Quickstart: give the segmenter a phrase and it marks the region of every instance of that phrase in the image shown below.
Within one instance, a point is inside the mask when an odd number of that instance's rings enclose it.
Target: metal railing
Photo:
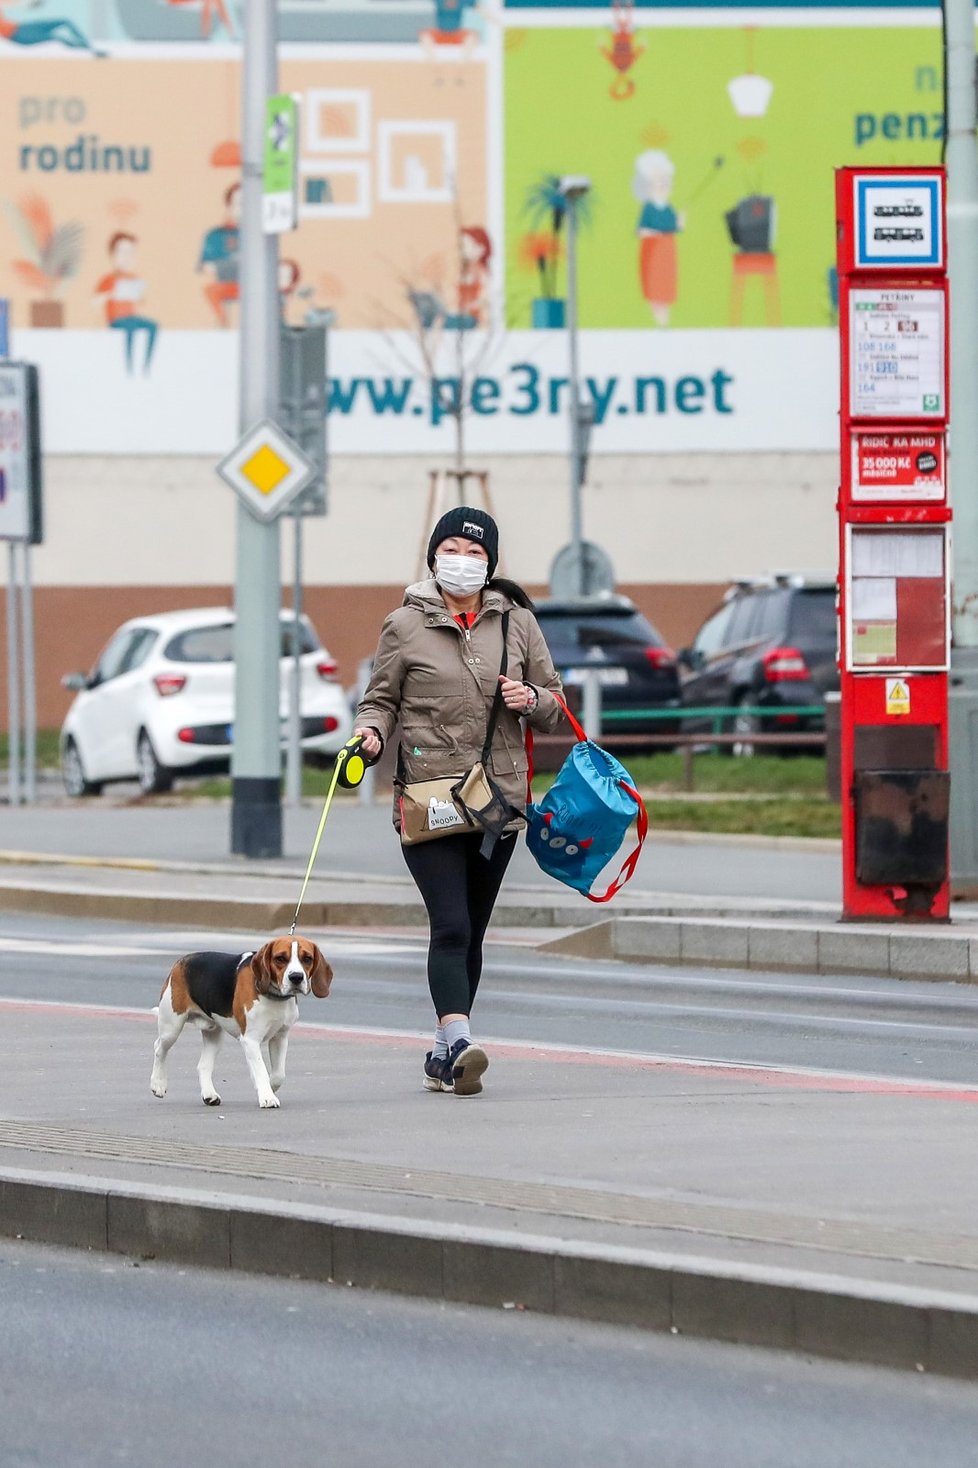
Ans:
[[[690,792],[695,789],[694,757],[696,753],[707,750],[748,746],[762,751],[766,748],[826,750],[826,731],[799,731],[790,729],[738,732],[729,727],[737,716],[757,717],[769,721],[782,718],[825,718],[825,705],[779,705],[775,707],[740,703],[726,706],[675,706],[650,708],[602,710],[601,687],[595,675],[575,686],[581,688],[580,708],[576,710],[588,735],[611,751],[655,747],[671,751],[678,749],[682,756],[682,788]],[[609,724],[631,722],[637,719],[658,723],[681,724],[692,719],[708,719],[710,728],[691,731],[678,728],[659,734],[647,732],[619,734],[606,729]],[[534,735],[534,745],[540,767],[548,768],[547,756],[565,752],[569,742],[567,734]]]

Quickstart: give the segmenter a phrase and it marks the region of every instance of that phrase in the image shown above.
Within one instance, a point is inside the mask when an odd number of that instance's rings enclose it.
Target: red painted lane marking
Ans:
[[[655,1071],[684,1076],[706,1076],[771,1088],[804,1092],[898,1096],[978,1104],[978,1087],[831,1072],[680,1057],[543,1045],[532,1042],[489,1040],[494,1057],[633,1071]],[[334,1026],[298,1021],[292,1038],[413,1050],[428,1038],[427,1033]],[[37,1014],[43,1013],[65,1018],[103,1018],[154,1025],[153,1011],[55,1001],[0,998],[0,1010]]]

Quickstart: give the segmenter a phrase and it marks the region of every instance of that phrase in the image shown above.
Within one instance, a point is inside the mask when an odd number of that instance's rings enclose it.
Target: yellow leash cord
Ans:
[[[361,783],[366,771],[365,761],[359,753],[362,737],[358,736],[349,741],[338,753],[305,874],[290,930],[290,936],[294,936],[301,907],[319,849],[328,815],[337,785],[341,784],[346,788],[354,788]]]

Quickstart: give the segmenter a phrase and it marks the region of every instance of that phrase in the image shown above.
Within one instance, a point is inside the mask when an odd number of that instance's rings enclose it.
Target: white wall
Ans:
[[[621,583],[717,583],[736,575],[779,569],[827,570],[835,566],[837,458],[833,453],[628,455],[593,457],[584,505],[585,534],[608,549]],[[34,573],[37,586],[215,585],[234,581],[236,499],[217,477],[210,457],[48,456],[45,468],[45,543],[34,552]],[[428,535],[428,458],[359,455],[334,459],[329,517],[306,522],[305,577],[308,584],[399,585],[413,577],[419,549]],[[478,460],[490,473],[494,512],[501,525],[504,571],[526,582],[546,582],[552,557],[569,536],[568,466],[563,455],[509,456]],[[291,556],[283,556],[284,575],[291,576]],[[291,546],[291,521],[282,539]],[[6,573],[6,557],[0,557],[0,577]]]

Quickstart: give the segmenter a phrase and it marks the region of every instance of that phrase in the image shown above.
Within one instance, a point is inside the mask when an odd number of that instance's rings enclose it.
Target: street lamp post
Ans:
[[[560,178],[558,187],[566,205],[567,235],[567,322],[569,345],[569,375],[571,436],[570,442],[571,498],[571,535],[574,595],[584,596],[583,526],[582,521],[583,449],[583,431],[580,384],[577,299],[577,245],[578,205],[590,190],[591,182],[587,177],[569,175]]]
[[[238,507],[234,650],[236,674],[232,780],[231,850],[247,857],[279,857],[282,853],[282,818],[280,780],[280,533],[277,519],[260,523],[241,502]],[[243,435],[264,419],[276,420],[279,413],[279,308],[277,282],[278,236],[263,231],[262,196],[266,99],[278,92],[276,0],[245,0],[243,37],[241,270],[240,275],[240,426]]]
[[[978,390],[978,171],[975,37],[973,0],[947,0],[943,14],[946,63],[944,83],[947,132],[945,159],[947,170],[947,251],[950,292],[950,417],[948,440],[949,486],[954,515],[953,564],[953,639],[949,709],[949,761],[952,791],[950,830],[952,892],[970,897],[978,886],[978,720],[978,507],[978,414],[974,411]]]

